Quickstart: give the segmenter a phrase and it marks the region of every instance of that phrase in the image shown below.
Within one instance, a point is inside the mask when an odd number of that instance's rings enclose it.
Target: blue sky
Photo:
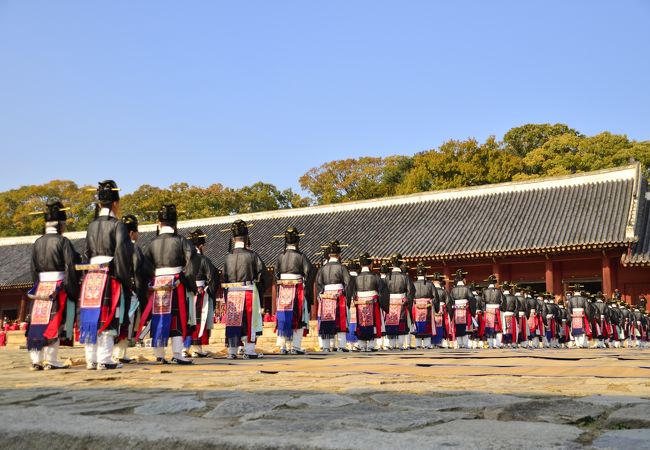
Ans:
[[[436,147],[449,138],[500,136],[511,127],[532,122],[564,122],[588,135],[607,130],[644,140],[650,138],[650,1],[380,1],[376,0],[304,1],[47,1],[0,0],[0,191],[57,178],[89,183],[112,177],[128,192],[145,183],[164,187],[178,180],[204,186],[218,182],[235,188],[261,180],[296,189],[300,174],[329,160],[368,155],[409,154]]]

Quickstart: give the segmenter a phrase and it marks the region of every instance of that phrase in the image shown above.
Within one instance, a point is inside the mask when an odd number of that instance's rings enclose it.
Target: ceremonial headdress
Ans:
[[[205,244],[207,235],[199,228],[197,228],[197,229],[193,231],[188,235],[188,239],[190,239],[196,247],[200,246]]]
[[[134,232],[138,232],[138,220],[136,216],[134,215],[130,215],[130,214],[122,217],[122,221],[125,225],[128,231]]]
[[[489,277],[485,280],[484,281],[489,283],[490,284],[496,284],[497,282],[497,277],[495,274],[491,274],[493,275],[487,276]]]
[[[67,216],[66,212],[70,209],[64,206],[58,199],[49,199],[46,204],[46,208],[44,212],[46,222],[51,222],[55,221],[62,222],[67,220]]]
[[[175,204],[166,204],[161,206],[157,213],[158,217],[158,221],[171,224],[176,225],[178,213]]]
[[[382,261],[380,268],[380,273],[384,274],[388,274],[390,272],[390,268],[387,261]]]
[[[427,269],[431,268],[427,266],[424,263],[420,262],[419,264],[418,262],[416,269],[418,277],[419,276],[426,276],[427,273]]]
[[[234,238],[243,237],[248,236],[249,232],[249,225],[244,221],[239,219],[231,224],[230,230]]]
[[[100,203],[103,203],[119,201],[119,189],[115,181],[111,180],[105,180],[98,183],[97,192],[97,196]]]
[[[369,266],[371,265],[373,261],[368,252],[363,252],[365,253],[360,254],[358,258],[359,264],[362,266]]]
[[[399,253],[395,253],[390,257],[390,261],[393,267],[400,267],[401,263],[403,262],[402,255]]]
[[[469,273],[462,270],[463,269],[458,269],[455,273],[454,278],[455,276],[455,281],[461,281],[465,279],[465,276]]]

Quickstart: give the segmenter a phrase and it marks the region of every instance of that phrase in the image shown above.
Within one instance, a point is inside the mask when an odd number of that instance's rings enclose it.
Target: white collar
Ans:
[[[56,227],[46,227],[45,232],[45,234],[58,234]]]
[[[503,293],[505,295],[509,295],[510,293],[510,291],[508,290],[504,290]]]
[[[328,260],[328,262],[338,262],[338,258],[334,257],[330,257]]]
[[[351,271],[349,272],[350,276],[358,276],[358,273],[355,271]]]
[[[234,243],[234,247],[235,249],[240,248],[245,248],[245,242],[241,241],[238,241]]]
[[[361,272],[370,272],[370,268],[366,266],[364,266],[361,268]]]
[[[493,288],[496,286],[494,284],[490,284],[489,283],[488,288]]]
[[[466,284],[462,281],[457,281],[456,286],[463,286]]]
[[[286,245],[286,249],[289,250],[297,250],[297,247],[294,245]]]
[[[434,281],[433,283],[435,287],[440,288],[441,288],[440,282],[438,281]]]
[[[197,247],[195,247],[198,254],[202,254],[202,251]]]
[[[99,215],[100,216],[105,216],[116,217],[114,212],[109,208],[102,207],[100,210]]]
[[[174,232],[174,231],[173,227],[167,226],[162,226],[159,231],[159,234],[173,234]]]
[[[423,276],[419,275],[418,277],[417,275],[417,280],[425,280],[425,276]]]
[[[136,244],[136,241],[135,240],[131,240],[132,244]]]
[[[393,267],[392,270],[392,272],[400,272],[401,274],[401,269],[397,267]]]

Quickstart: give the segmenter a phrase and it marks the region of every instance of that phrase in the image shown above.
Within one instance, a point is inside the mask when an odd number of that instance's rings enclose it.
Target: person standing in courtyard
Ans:
[[[391,256],[391,263],[392,267],[391,271],[387,276],[386,281],[389,293],[389,310],[385,317],[385,327],[389,342],[388,346],[389,350],[395,349],[404,350],[408,348],[407,336],[409,336],[411,324],[410,311],[415,295],[415,287],[412,281],[401,269],[402,258],[400,254],[396,253]]]

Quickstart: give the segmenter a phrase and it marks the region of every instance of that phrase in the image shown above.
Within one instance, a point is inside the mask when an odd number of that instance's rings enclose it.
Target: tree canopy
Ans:
[[[501,140],[492,135],[482,143],[473,138],[447,141],[438,147],[409,156],[397,155],[386,157],[367,156],[327,162],[306,172],[299,180],[300,187],[311,196],[306,198],[290,189],[281,190],[272,184],[261,182],[235,189],[217,183],[207,187],[192,186],[184,182],[175,183],[166,189],[144,184],[131,193],[122,196],[121,207],[122,214],[135,214],[143,222],[153,222],[156,216],[149,211],[157,211],[162,204],[175,203],[179,210],[184,210],[183,219],[190,219],[280,209],[367,199],[426,191],[470,186],[576,173],[625,165],[633,161],[640,161],[647,177],[650,164],[650,141],[634,141],[624,135],[607,132],[586,136],[564,124],[527,124],[510,129]],[[94,217],[93,192],[86,190],[92,186],[79,186],[70,180],[54,180],[45,184],[26,186],[0,193],[0,237],[42,233],[43,221],[42,216],[29,216],[30,212],[42,209],[48,198],[57,197],[70,207],[68,230],[83,230]]]

